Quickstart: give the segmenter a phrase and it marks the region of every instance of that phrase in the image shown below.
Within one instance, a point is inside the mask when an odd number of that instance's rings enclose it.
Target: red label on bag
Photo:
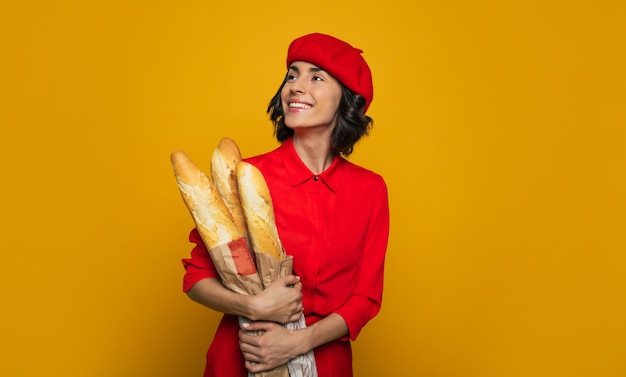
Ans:
[[[238,274],[239,275],[247,276],[248,275],[256,274],[257,272],[256,266],[246,240],[245,238],[241,238],[230,242],[228,244],[235,267]]]

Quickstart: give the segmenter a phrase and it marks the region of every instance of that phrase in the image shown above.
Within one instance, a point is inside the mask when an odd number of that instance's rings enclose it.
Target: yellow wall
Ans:
[[[392,224],[383,310],[355,343],[355,369],[358,377],[399,375],[437,377],[626,376],[626,299],[625,105],[624,44],[626,10],[623,1],[317,1],[313,2],[213,1],[11,1],[0,4],[0,104],[2,179],[0,367],[1,376],[200,376],[206,348],[219,316],[191,302],[181,291],[182,259],[191,249],[186,237],[192,223],[178,193],[169,163],[170,150],[184,149],[204,168],[208,168],[209,154],[221,136],[233,137],[247,156],[275,147],[265,108],[283,76],[286,44],[304,33],[319,31],[336,35],[363,49],[374,73],[376,93],[369,114],[376,120],[372,136],[358,145],[352,160],[383,174],[389,184]]]

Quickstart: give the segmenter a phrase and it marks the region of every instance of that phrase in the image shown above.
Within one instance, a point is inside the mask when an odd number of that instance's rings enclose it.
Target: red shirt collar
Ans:
[[[290,138],[283,142],[279,149],[280,155],[286,169],[291,185],[296,186],[301,184],[309,180],[313,180],[317,177],[333,192],[337,191],[340,180],[341,165],[346,161],[340,156],[335,156],[332,163],[325,171],[318,175],[311,172],[298,155],[293,144],[293,139]]]

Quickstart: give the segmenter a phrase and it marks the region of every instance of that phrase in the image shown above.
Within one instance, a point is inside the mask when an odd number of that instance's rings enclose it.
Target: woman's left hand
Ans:
[[[245,367],[251,372],[255,373],[270,370],[278,366],[285,364],[290,360],[300,354],[306,352],[299,352],[298,348],[302,343],[298,339],[297,331],[287,329],[281,325],[273,322],[258,321],[248,323],[244,326],[247,331],[261,331],[260,335],[254,335],[248,334],[241,330],[239,332],[239,344],[245,360]]]

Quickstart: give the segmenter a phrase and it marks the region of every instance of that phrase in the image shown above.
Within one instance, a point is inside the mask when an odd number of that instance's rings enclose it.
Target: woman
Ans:
[[[286,254],[294,257],[293,275],[275,281],[261,294],[254,296],[238,295],[223,287],[196,230],[191,231],[190,240],[196,244],[190,259],[182,260],[186,270],[183,288],[190,298],[210,308],[225,313],[207,353],[207,364],[204,376],[247,376],[247,371],[261,372],[286,363],[293,357],[314,350],[319,377],[352,376],[352,357],[350,340],[355,340],[364,325],[379,312],[382,298],[383,271],[389,228],[387,189],[382,177],[347,161],[344,157],[351,153],[356,142],[369,131],[373,120],[365,114],[373,98],[371,72],[359,49],[331,36],[315,33],[295,39],[288,48],[286,77],[268,108],[280,146],[272,152],[246,159],[262,171],[272,195],[277,226]],[[253,336],[240,331],[237,318],[240,314],[253,320],[246,330],[264,330],[263,335]],[[303,312],[308,326],[300,330],[289,330],[278,324],[298,320]]]

